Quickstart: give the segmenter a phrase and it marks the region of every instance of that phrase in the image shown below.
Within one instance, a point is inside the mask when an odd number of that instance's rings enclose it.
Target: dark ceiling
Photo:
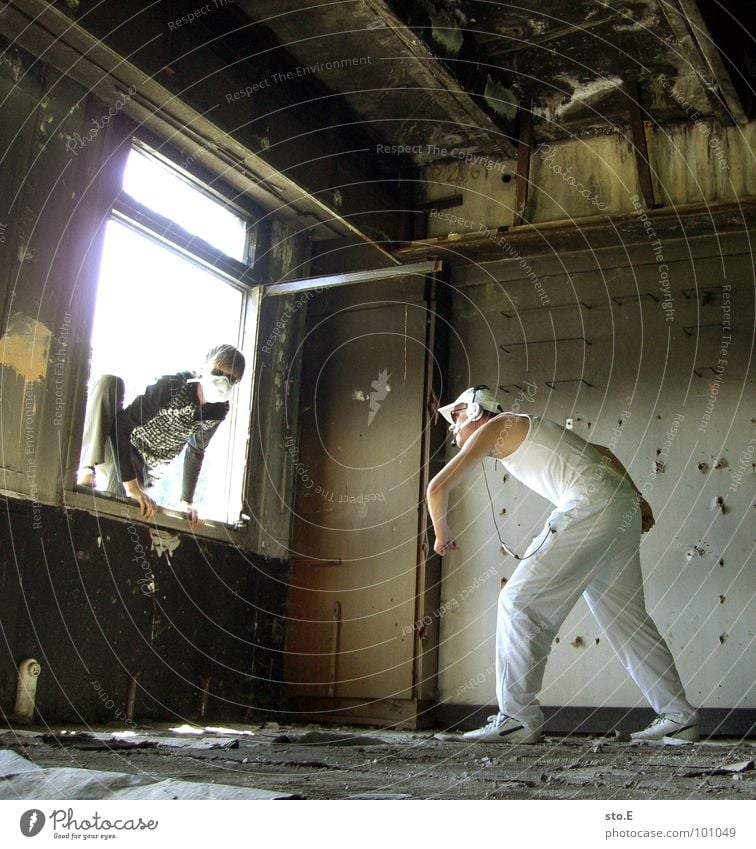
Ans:
[[[271,31],[302,66],[315,66],[350,57],[369,57],[369,63],[350,73],[320,72],[323,83],[341,94],[376,136],[392,144],[427,147],[413,156],[417,164],[434,159],[433,149],[453,147],[509,156],[518,131],[518,109],[533,110],[535,140],[547,140],[623,130],[628,124],[628,104],[620,89],[624,82],[638,83],[640,103],[647,119],[659,123],[689,120],[693,112],[726,123],[744,120],[751,108],[750,87],[753,82],[747,23],[753,3],[731,3],[725,12],[718,3],[687,0],[522,0],[516,4],[481,0],[359,0],[326,4],[316,0],[239,0],[238,9]]]
[[[326,146],[356,151],[378,142],[410,149],[415,166],[444,158],[438,151],[456,149],[497,158],[513,158],[525,115],[532,118],[535,142],[627,131],[630,110],[623,86],[636,99],[646,120],[660,125],[709,117],[723,124],[744,123],[753,113],[753,0],[520,0],[511,3],[494,0],[163,0],[146,4],[128,0],[59,0],[50,4],[172,90],[179,84],[181,98],[207,112],[207,100],[220,97],[219,109],[232,78],[265,84],[243,101],[251,116],[246,128],[256,133],[255,149],[269,152],[281,136],[274,124],[294,121],[332,135]],[[9,4],[33,16],[37,0],[13,0]],[[278,168],[299,160],[294,149],[273,164]]]
[[[13,45],[30,51],[110,103],[131,85],[136,89],[125,111],[145,131],[203,179],[218,176],[241,197],[277,213],[316,240],[348,237],[373,243],[388,261],[396,261],[382,245],[416,237],[418,166],[467,153],[503,160],[504,176],[510,178],[521,136],[532,143],[610,133],[638,138],[640,123],[667,125],[710,119],[724,125],[745,123],[753,114],[753,0],[531,0],[262,0],[92,0],[9,0],[0,13],[0,35]]]

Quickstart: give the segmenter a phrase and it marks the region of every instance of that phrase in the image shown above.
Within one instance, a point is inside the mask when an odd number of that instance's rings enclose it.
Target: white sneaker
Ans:
[[[511,717],[498,713],[489,717],[488,722],[484,727],[463,734],[463,739],[475,742],[498,743],[511,743],[532,744],[544,741],[541,727],[526,728],[522,723]]]
[[[665,737],[694,742],[699,740],[699,723],[697,715],[684,720],[680,718],[675,719],[665,714],[661,714],[644,730],[632,733],[629,738],[634,741],[654,741],[661,740]]]

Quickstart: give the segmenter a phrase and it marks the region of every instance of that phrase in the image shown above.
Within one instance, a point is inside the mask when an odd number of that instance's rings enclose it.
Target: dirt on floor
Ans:
[[[54,798],[55,776],[64,774],[61,768],[120,773],[157,780],[169,778],[196,784],[250,788],[301,799],[518,799],[538,800],[753,799],[756,795],[756,742],[715,739],[685,745],[633,744],[606,737],[550,737],[536,745],[486,744],[463,742],[460,735],[347,727],[285,726],[269,723],[229,728],[182,727],[179,731],[167,725],[131,728],[6,729],[0,733],[0,748],[18,767],[20,754],[35,775],[47,774],[48,798]],[[1,781],[13,798],[13,769],[8,768]],[[92,798],[91,782],[88,796],[77,796],[69,774],[65,798]],[[74,780],[87,784],[86,773],[73,773]],[[202,798],[202,788],[194,786],[195,798]],[[112,798],[104,788],[102,798]]]

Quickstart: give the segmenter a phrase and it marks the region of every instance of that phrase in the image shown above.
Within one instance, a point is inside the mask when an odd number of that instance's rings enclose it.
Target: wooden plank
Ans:
[[[636,81],[628,81],[623,84],[622,90],[628,103],[631,141],[633,147],[639,188],[646,209],[653,209],[657,207],[654,197],[653,185],[644,125],[640,104],[640,90]]]
[[[456,194],[450,196],[428,200],[416,204],[416,208],[420,210],[441,210],[449,208],[454,208],[462,205],[464,200],[463,194]]]
[[[521,257],[548,255],[563,251],[573,252],[582,250],[647,243],[648,238],[637,212],[611,216],[591,216],[579,219],[542,222],[513,229],[506,233],[506,243],[519,250]],[[756,197],[743,197],[739,203],[709,204],[689,204],[646,211],[657,237],[663,239],[684,239],[698,236],[746,231],[756,226]],[[394,254],[403,262],[413,262],[431,258],[441,258],[450,266],[465,265],[471,260],[480,261],[504,260],[508,257],[496,243],[502,236],[494,231],[467,237],[438,238],[427,242],[415,242],[397,249]]]
[[[374,282],[387,279],[396,279],[409,275],[420,275],[432,273],[440,267],[438,262],[430,261],[404,266],[398,265],[386,268],[341,273],[274,284],[266,287],[265,292],[266,297],[296,293],[318,289],[324,289],[341,286]]]
[[[517,151],[517,165],[515,191],[515,204],[513,225],[518,226],[526,223],[525,215],[528,197],[530,165],[533,132],[532,103],[526,109],[520,105],[519,114],[519,139]]]

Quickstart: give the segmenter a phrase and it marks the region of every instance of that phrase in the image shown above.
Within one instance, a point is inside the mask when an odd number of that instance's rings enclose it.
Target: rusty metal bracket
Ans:
[[[566,342],[583,342],[586,346],[591,346],[592,342],[584,337],[581,336],[577,337],[567,337],[559,339],[543,339],[527,341],[508,342],[500,344],[499,348],[506,353],[510,353],[510,349],[516,347],[526,347],[531,345],[544,344],[554,344]]]

